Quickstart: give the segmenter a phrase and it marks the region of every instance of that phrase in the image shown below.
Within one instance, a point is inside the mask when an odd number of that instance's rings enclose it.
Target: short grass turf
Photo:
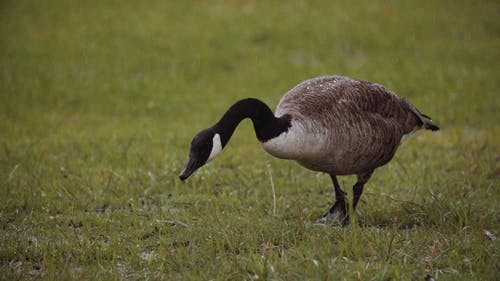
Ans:
[[[76,1],[5,1],[0,2],[0,279],[86,280],[425,280],[500,280],[499,242],[500,126],[499,78],[500,74],[500,5],[498,1]],[[382,83],[411,101],[443,127],[439,133],[420,132],[404,143],[391,163],[377,170],[366,187],[355,222],[346,228],[314,226],[314,220],[327,211],[334,197],[329,177],[306,170],[293,162],[274,159],[263,151],[256,140],[249,121],[243,122],[222,155],[182,184],[177,177],[187,159],[190,140],[196,132],[215,123],[226,108],[241,97],[258,97],[273,107],[287,90],[307,78],[327,74],[341,74]],[[341,183],[351,195],[352,177],[341,177]]]

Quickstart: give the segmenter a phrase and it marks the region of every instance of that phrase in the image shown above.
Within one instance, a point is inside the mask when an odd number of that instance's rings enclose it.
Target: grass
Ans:
[[[498,1],[328,1],[204,1],[15,1],[0,3],[0,234],[0,279],[183,280],[423,280],[428,274],[437,280],[496,280],[500,279],[499,246],[500,222],[498,188],[500,184],[500,105],[498,95],[500,71],[500,6]],[[356,222],[345,228],[314,226],[313,221],[329,208],[334,196],[328,176],[308,171],[295,163],[274,159],[264,153],[253,136],[251,122],[243,122],[223,154],[183,184],[177,178],[186,160],[191,137],[199,130],[212,125],[230,104],[243,97],[258,97],[274,108],[282,94],[304,79],[325,74],[342,74],[385,84],[434,118],[443,129],[439,133],[421,132],[403,144],[392,163],[376,171],[359,206]],[[343,176],[341,183],[349,192],[355,178]],[[276,209],[274,213],[270,170],[276,192]]]

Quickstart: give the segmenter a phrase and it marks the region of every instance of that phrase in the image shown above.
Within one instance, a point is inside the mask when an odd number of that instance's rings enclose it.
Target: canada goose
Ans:
[[[399,145],[408,134],[422,128],[434,131],[440,128],[426,115],[421,113],[417,108],[382,85],[341,76],[324,76],[306,80],[295,87],[282,97],[274,115],[267,105],[258,99],[250,98],[240,100],[230,107],[216,124],[198,133],[192,140],[187,166],[180,176],[183,181],[199,168],[216,157],[227,144],[237,126],[243,119],[248,118],[252,120],[257,138],[261,143],[265,151],[278,158],[295,160],[308,169],[329,174],[333,182],[336,200],[332,207],[319,221],[323,222],[337,220],[345,224],[349,222],[346,194],[341,188],[337,180],[338,175],[357,174],[357,181],[353,187],[353,209],[355,209],[363,191],[363,187],[377,167],[384,165],[392,159]]]

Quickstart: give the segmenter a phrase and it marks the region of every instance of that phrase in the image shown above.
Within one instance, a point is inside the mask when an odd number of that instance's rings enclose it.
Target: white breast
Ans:
[[[281,134],[279,136],[262,143],[264,149],[273,156],[284,159],[292,159],[297,160],[301,159],[316,158],[322,154],[322,150],[326,147],[326,137],[318,134],[312,133],[305,129],[303,125],[293,120],[288,131]]]

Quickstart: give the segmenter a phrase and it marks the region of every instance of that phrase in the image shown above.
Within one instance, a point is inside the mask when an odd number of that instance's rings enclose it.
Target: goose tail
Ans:
[[[432,121],[432,120],[429,116],[421,113],[423,126],[425,129],[433,131],[437,131],[441,129]]]

